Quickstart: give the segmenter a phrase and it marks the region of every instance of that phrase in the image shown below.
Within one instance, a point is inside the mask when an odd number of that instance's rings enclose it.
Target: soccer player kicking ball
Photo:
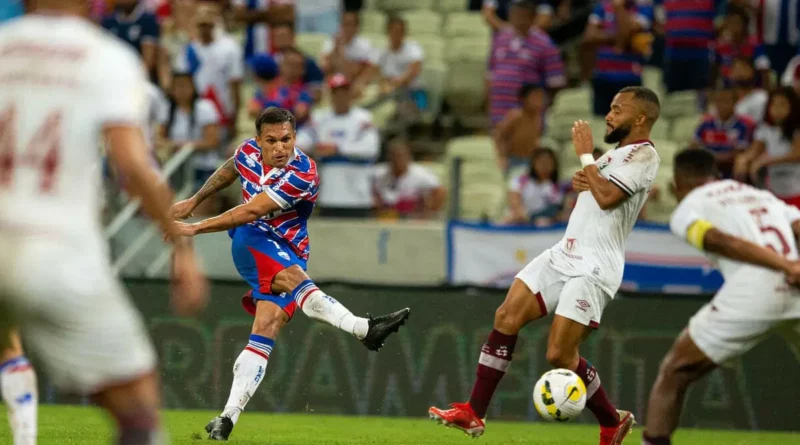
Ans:
[[[675,191],[679,204],[672,216],[670,226],[674,233],[714,259],[726,281],[715,297],[694,316],[675,342],[662,363],[648,403],[646,428],[643,441],[644,445],[669,445],[680,418],[685,394],[690,385],[717,367],[745,353],[773,332],[781,334],[795,346],[800,346],[800,290],[796,288],[800,280],[800,268],[796,238],[800,233],[800,210],[783,202],[769,192],[730,180],[720,180],[713,155],[700,149],[683,151],[676,156],[674,166]]]
[[[555,311],[548,342],[547,359],[554,367],[573,370],[584,380],[588,395],[587,405],[601,425],[600,445],[616,445],[622,443],[635,421],[631,412],[616,410],[606,394],[595,368],[579,355],[579,345],[600,323],[603,310],[618,290],[623,274],[625,242],[646,200],[659,164],[659,158],[653,145],[648,139],[652,128],[658,118],[660,107],[658,98],[652,90],[641,87],[627,87],[617,94],[606,117],[607,127],[605,142],[620,145],[594,162],[592,154],[594,147],[589,124],[580,120],[573,127],[574,148],[584,167],[573,179],[579,197],[562,240],[528,264],[516,277],[503,303],[495,313],[494,329],[482,348],[477,369],[477,378],[468,402],[451,404],[451,409],[429,408],[431,418],[462,430],[475,438],[485,431],[484,419],[493,394],[511,363],[518,333],[526,324]]]
[[[253,289],[243,297],[242,304],[255,318],[248,344],[235,362],[232,389],[224,410],[221,415],[213,419],[206,427],[210,439],[227,440],[239,416],[262,380],[274,342],[280,330],[291,318],[298,307],[308,316],[336,327],[356,337],[369,349],[377,351],[391,333],[397,332],[410,314],[408,308],[387,315],[369,319],[357,317],[335,299],[322,292],[304,272],[309,252],[307,224],[317,197],[319,181],[315,162],[295,147],[295,118],[288,110],[271,107],[263,111],[256,120],[256,137],[241,144],[233,155],[192,198],[178,203],[173,208],[173,217],[180,219],[190,216],[194,208],[210,195],[225,188],[239,176],[242,185],[243,203],[221,215],[191,224],[179,223],[180,231],[187,236],[228,230],[232,240],[232,253],[235,266],[242,277]]]

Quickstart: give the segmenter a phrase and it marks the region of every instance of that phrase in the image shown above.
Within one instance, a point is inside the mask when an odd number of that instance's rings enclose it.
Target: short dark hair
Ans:
[[[518,7],[525,10],[532,12],[536,12],[538,7],[537,2],[533,0],[517,0],[511,2],[511,7]]]
[[[784,122],[780,126],[784,140],[792,141],[795,133],[800,127],[800,99],[792,87],[784,86],[773,90],[769,94],[769,98],[764,110],[764,122],[774,126],[779,124],[773,121],[769,111],[771,105],[775,98],[782,96],[790,103],[790,111]]]
[[[550,157],[553,163],[553,171],[549,179],[555,184],[558,184],[559,178],[559,170],[560,170],[558,158],[554,150],[553,150],[548,147],[541,147],[534,150],[531,155],[531,166],[529,171],[529,175],[532,179],[536,179],[536,173],[533,164],[541,157]]]
[[[342,20],[345,15],[349,15],[353,16],[356,20],[357,27],[361,25],[361,20],[360,11],[356,10],[345,10],[341,15],[340,20]]]
[[[255,122],[256,134],[260,134],[263,125],[268,125],[290,123],[293,130],[296,129],[296,120],[292,113],[288,110],[277,107],[268,107],[260,113]]]
[[[675,155],[674,162],[674,166],[675,176],[682,176],[700,179],[710,177],[719,177],[719,171],[716,165],[716,160],[713,154],[707,150],[690,148],[682,150]]]
[[[388,16],[386,23],[386,29],[388,30],[392,25],[397,24],[402,25],[405,30],[406,28],[406,21],[400,15],[396,14],[392,14]]]
[[[519,100],[523,100],[532,92],[543,89],[543,87],[541,84],[531,83],[527,83],[522,85],[519,89],[517,93],[517,97]]]
[[[657,94],[652,89],[641,86],[628,86],[630,87],[625,87],[619,91],[619,94],[625,93],[629,93],[633,94],[635,100],[644,102],[643,110],[651,124],[654,124],[660,115],[660,101]]]

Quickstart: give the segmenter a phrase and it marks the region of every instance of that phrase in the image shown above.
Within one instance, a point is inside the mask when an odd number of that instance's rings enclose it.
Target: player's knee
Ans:
[[[576,365],[577,352],[555,345],[549,345],[546,354],[546,359],[554,368],[565,369],[574,369]]]
[[[515,334],[520,330],[523,323],[517,311],[512,310],[504,303],[495,311],[494,328],[495,329],[506,334]]]
[[[299,265],[294,265],[281,271],[274,277],[272,285],[272,291],[278,293],[291,292],[304,281],[309,279],[304,270]]]

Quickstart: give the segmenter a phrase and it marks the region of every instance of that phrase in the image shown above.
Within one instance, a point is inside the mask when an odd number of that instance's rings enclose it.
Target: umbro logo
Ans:
[[[577,305],[577,308],[585,312],[586,312],[587,308],[589,308],[592,306],[585,300],[578,300],[576,301]]]

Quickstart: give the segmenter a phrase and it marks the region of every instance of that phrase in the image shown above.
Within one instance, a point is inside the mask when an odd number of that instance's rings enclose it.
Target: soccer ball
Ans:
[[[577,374],[567,369],[555,369],[544,374],[535,385],[533,392],[533,401],[536,409],[542,418],[548,421],[566,422],[577,417],[585,407],[587,396],[585,384]]]

